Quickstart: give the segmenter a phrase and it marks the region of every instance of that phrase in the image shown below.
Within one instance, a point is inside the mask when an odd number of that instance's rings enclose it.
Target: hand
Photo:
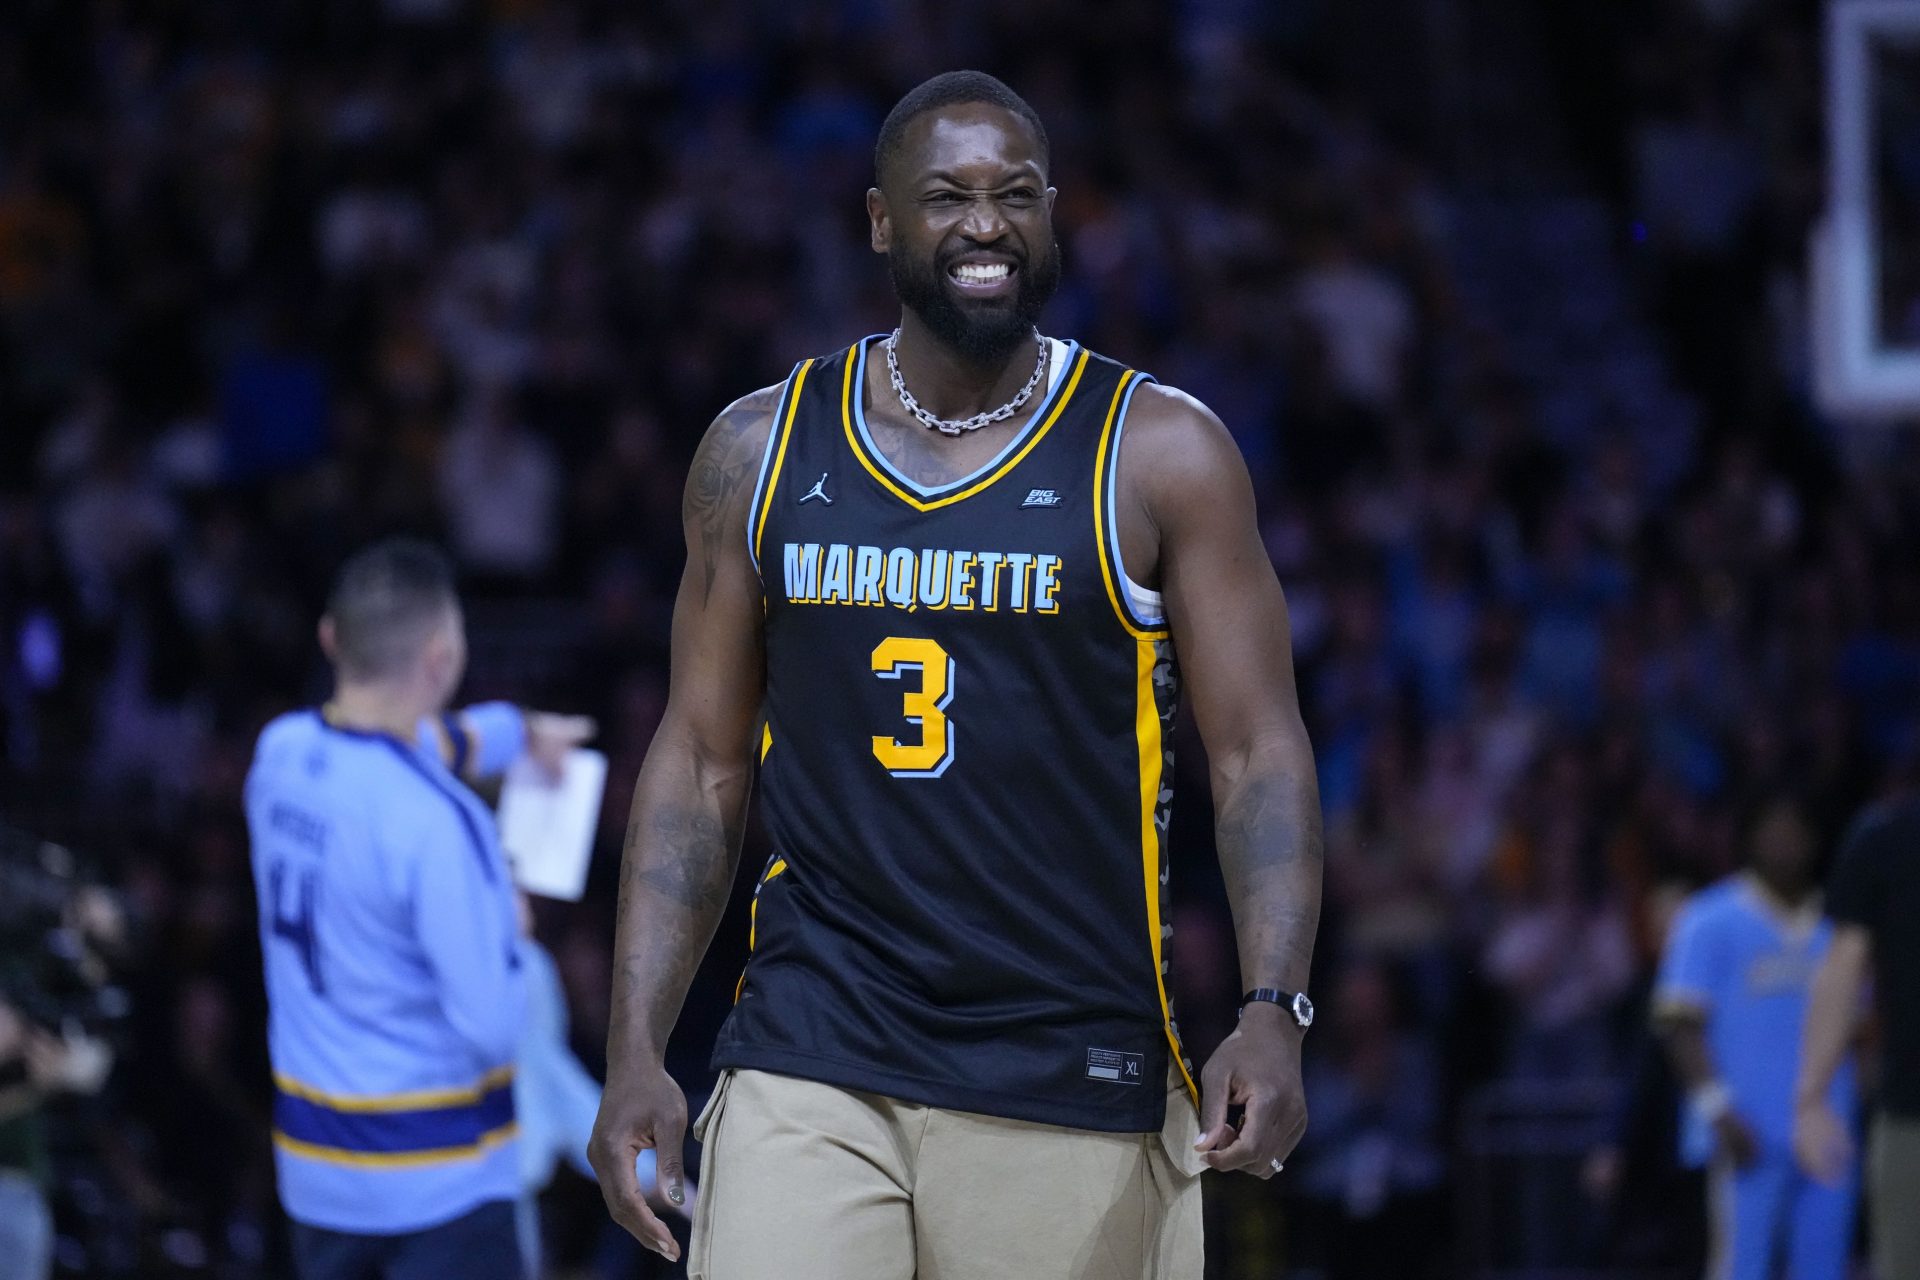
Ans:
[[[1812,1179],[1827,1186],[1836,1186],[1844,1181],[1854,1158],[1854,1144],[1846,1125],[1824,1098],[1800,1104],[1796,1110],[1792,1141],[1796,1158],[1803,1171]]]
[[[1723,1111],[1713,1123],[1716,1152],[1731,1163],[1736,1170],[1745,1169],[1756,1163],[1760,1153],[1759,1142],[1746,1122],[1733,1109]]]
[[[1202,1075],[1202,1134],[1195,1147],[1215,1170],[1244,1170],[1264,1179],[1274,1176],[1274,1161],[1284,1161],[1304,1134],[1308,1120],[1300,1068],[1301,1031],[1279,1007],[1259,1002],[1248,1005],[1235,1031],[1226,1039],[1205,1066]],[[1241,1105],[1245,1111],[1238,1131],[1226,1120],[1230,1105]]]
[[[568,752],[594,738],[598,729],[592,717],[529,710],[524,713],[527,737],[526,752],[550,779],[556,781],[561,777]]]
[[[604,1199],[613,1218],[643,1245],[673,1262],[679,1259],[679,1244],[648,1203],[641,1190],[635,1168],[637,1152],[650,1148],[656,1150],[658,1186],[670,1204],[686,1206],[683,1154],[687,1120],[686,1096],[659,1062],[649,1062],[624,1071],[611,1071],[588,1146],[588,1158],[596,1173]]]

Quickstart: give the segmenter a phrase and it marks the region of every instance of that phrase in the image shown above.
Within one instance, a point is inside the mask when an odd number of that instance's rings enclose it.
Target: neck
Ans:
[[[364,732],[384,733],[411,742],[415,736],[420,720],[441,710],[438,705],[392,683],[353,681],[342,678],[336,685],[334,696],[327,704],[325,714],[329,723],[339,727]]]
[[[1754,881],[1760,888],[1782,906],[1790,909],[1799,907],[1813,890],[1812,883],[1802,878],[1784,880],[1755,871],[1753,875]]]
[[[912,310],[903,313],[895,354],[902,376],[915,399],[925,408],[941,418],[958,419],[998,408],[1013,398],[1033,375],[1041,355],[1030,333],[1024,336],[1005,358],[976,362],[937,338]]]

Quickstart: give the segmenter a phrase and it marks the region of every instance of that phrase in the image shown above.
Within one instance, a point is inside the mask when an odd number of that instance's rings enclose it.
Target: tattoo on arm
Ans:
[[[718,911],[725,905],[731,885],[732,851],[738,846],[739,830],[729,831],[714,814],[696,810],[668,809],[655,813],[650,824],[654,854],[646,858],[639,850],[643,828],[637,824],[628,831],[622,870],[621,897],[626,899],[635,880],[683,907],[696,912]]]
[[[698,530],[703,572],[703,600],[709,600],[730,535],[739,533],[739,495],[749,484],[761,457],[753,444],[765,442],[756,429],[765,427],[778,404],[779,388],[770,388],[743,398],[723,412],[707,432],[691,464],[684,502],[683,518],[691,535]]]
[[[1314,780],[1281,771],[1249,773],[1223,798],[1216,820],[1216,843],[1235,914],[1243,967],[1249,976],[1277,979],[1285,972],[1304,982],[1319,918],[1322,851],[1321,815]]]
[[[660,808],[648,822],[634,821],[627,832],[618,893],[618,966],[610,1045],[631,1044],[637,1029],[643,1029],[648,1043],[663,1047],[730,894],[744,806],[732,805],[719,812],[680,806]]]

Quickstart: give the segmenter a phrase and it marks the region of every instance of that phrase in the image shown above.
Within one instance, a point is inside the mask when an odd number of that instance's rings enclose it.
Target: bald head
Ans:
[[[922,117],[949,107],[979,104],[995,106],[1020,117],[1032,129],[1043,167],[1051,156],[1046,131],[1036,111],[1004,82],[983,72],[964,70],[944,73],[927,80],[907,93],[891,110],[879,130],[874,156],[876,186],[885,187],[888,175],[893,170],[911,126]]]

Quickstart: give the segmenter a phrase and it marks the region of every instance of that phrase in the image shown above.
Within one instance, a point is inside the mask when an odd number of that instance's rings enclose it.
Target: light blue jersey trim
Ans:
[[[991,460],[969,475],[937,487],[923,486],[898,470],[876,444],[869,431],[865,417],[862,392],[865,386],[865,365],[869,346],[886,335],[874,335],[861,340],[854,378],[854,390],[851,397],[856,429],[870,456],[898,482],[923,498],[937,497],[967,486],[992,472],[1012,456],[1045,419],[1069,379],[1062,377],[1050,379],[1051,384],[1045,397],[1020,430]],[[1058,370],[1071,370],[1081,350],[1078,342],[1068,342],[1068,356],[1057,364]]]
[[[1114,425],[1103,498],[1106,508],[1106,525],[1109,542],[1108,552],[1123,589],[1118,593],[1123,607],[1134,624],[1143,628],[1163,627],[1167,621],[1163,608],[1158,616],[1145,616],[1137,606],[1139,602],[1136,593],[1153,594],[1138,586],[1125,571],[1121,550],[1118,522],[1114,497],[1116,492],[1119,460],[1127,415],[1134,393],[1142,384],[1155,381],[1151,375],[1141,373],[1133,380],[1125,392]]]
[[[755,539],[756,526],[777,445],[783,429],[789,398],[793,393],[795,376],[807,361],[800,361],[790,373],[784,384],[776,408],[747,514],[746,533],[750,560],[757,576],[760,572]]]
[[[330,723],[321,711],[315,710],[310,713],[323,730],[346,737],[377,743],[386,747],[436,793],[445,799],[455,810],[486,878],[491,882],[498,878],[486,841],[473,815],[457,794],[437,779],[419,754],[419,748],[387,733],[353,728]]]

